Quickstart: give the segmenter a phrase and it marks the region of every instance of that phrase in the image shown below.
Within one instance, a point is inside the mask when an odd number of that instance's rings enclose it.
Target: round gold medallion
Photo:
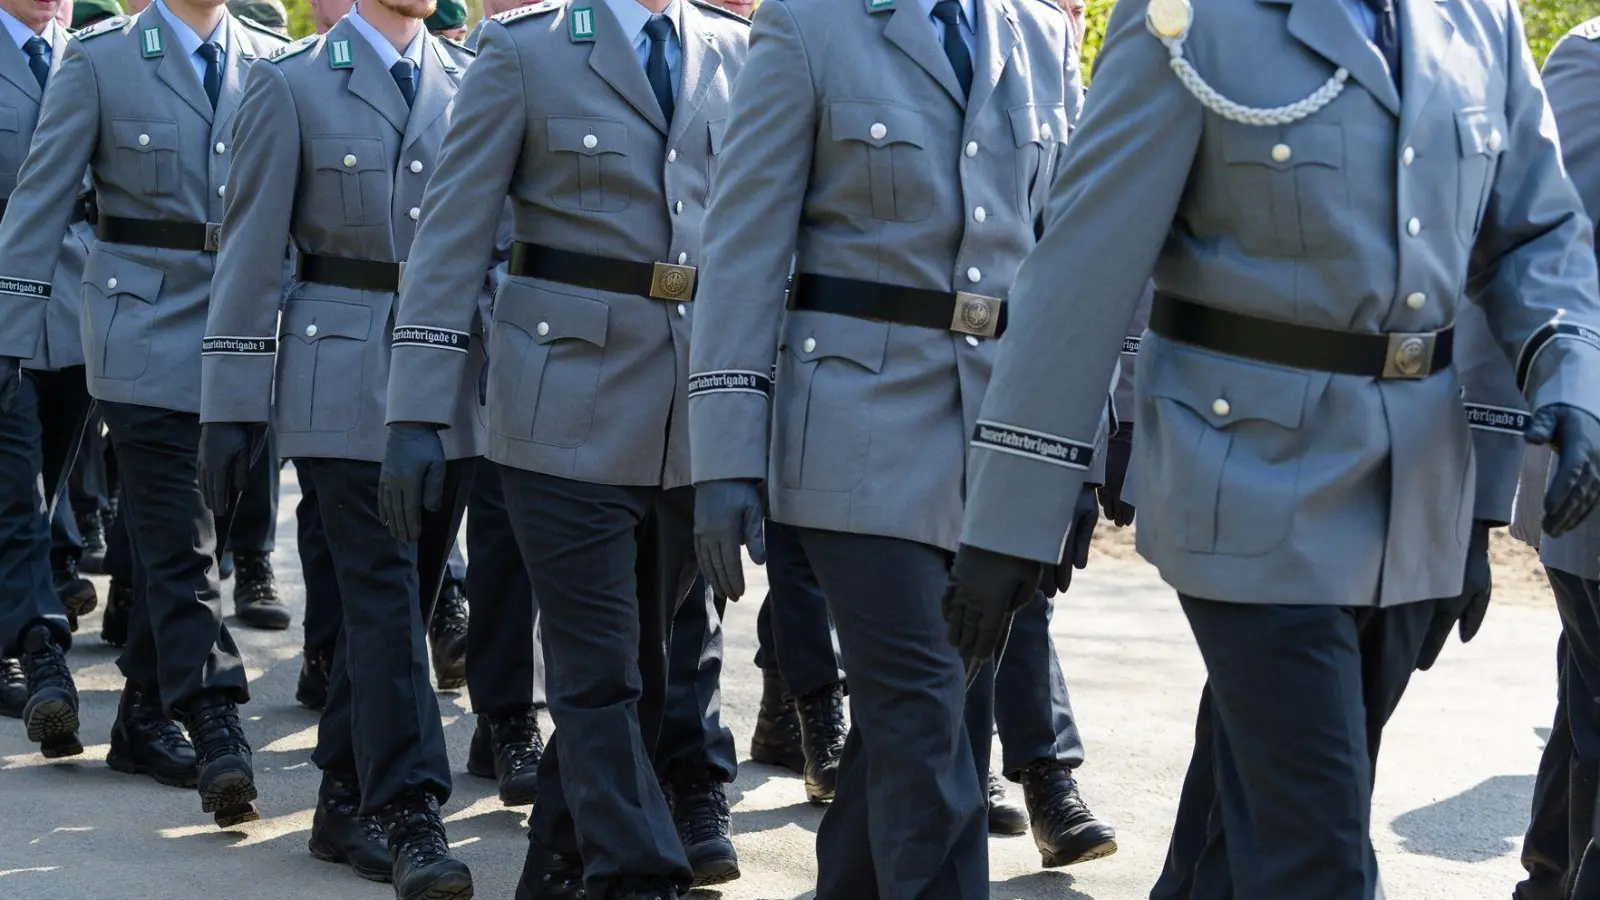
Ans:
[[[1192,8],[1189,0],[1149,0],[1147,7],[1147,25],[1156,36],[1165,39],[1175,39],[1183,37],[1187,32],[1192,22]]]

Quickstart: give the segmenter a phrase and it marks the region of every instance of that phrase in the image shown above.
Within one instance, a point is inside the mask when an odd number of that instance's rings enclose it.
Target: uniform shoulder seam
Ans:
[[[704,0],[690,0],[690,2],[698,8],[735,21],[746,26],[751,25],[751,20],[731,11]]]
[[[116,15],[74,33],[72,37],[83,42],[122,29],[132,21],[127,15]]]
[[[234,18],[246,27],[258,33],[269,37],[277,41],[281,45],[288,45],[294,40],[248,17],[236,14]]]
[[[276,64],[301,54],[315,46],[321,39],[322,35],[311,35],[296,41],[286,44],[276,49],[267,57],[268,61]]]
[[[509,25],[515,22],[560,9],[567,5],[565,0],[543,0],[545,1],[503,12],[491,17],[495,21],[502,25]]]

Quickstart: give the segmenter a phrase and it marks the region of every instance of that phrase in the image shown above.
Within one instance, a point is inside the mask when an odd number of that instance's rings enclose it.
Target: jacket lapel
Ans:
[[[589,66],[664,135],[671,130],[650,86],[643,68],[639,63],[632,43],[622,31],[621,26],[603,1],[592,5],[593,23],[593,34],[588,40],[593,43],[589,57]],[[572,40],[580,42],[586,40],[569,31]]]
[[[680,20],[679,38],[682,49],[682,69],[671,137],[672,141],[678,141],[689,124],[696,119],[700,107],[720,69],[721,55],[713,44],[697,9],[687,0],[679,0]]]
[[[1455,28],[1444,6],[1434,0],[1396,0],[1401,36],[1401,65],[1404,83],[1404,97],[1402,103],[1400,138],[1403,143],[1410,137],[1438,82],[1443,65],[1449,54],[1455,35]]]
[[[349,53],[347,89],[376,110],[401,134],[405,133],[410,112],[392,76],[364,37],[346,20],[342,20],[328,33],[327,42],[329,64],[336,68],[344,68],[342,51],[336,51],[335,44],[344,40]]]
[[[152,5],[141,14],[133,29],[141,41],[147,40],[144,35],[145,30],[153,27],[158,31],[160,54],[157,64],[157,76],[172,90],[189,105],[209,124],[214,121],[214,111],[191,61],[176,37],[173,29],[160,14],[158,9]]]
[[[935,29],[914,0],[866,0],[869,14],[889,15],[883,33],[885,38],[900,49],[939,83],[961,108],[966,109],[967,99],[963,94],[950,63],[935,38]]]
[[[976,0],[978,22],[976,32],[977,57],[974,67],[974,82],[967,112],[969,121],[978,115],[993,93],[1019,40],[1017,19],[1014,11],[1006,0]]]
[[[37,81],[28,65],[27,55],[21,50],[14,48],[8,40],[5,46],[0,47],[0,76],[14,85],[27,96],[37,102],[41,99],[42,94]],[[52,49],[52,72],[59,63],[62,52],[59,46]]]
[[[454,95],[454,75],[444,69],[440,55],[443,51],[434,36],[426,35],[423,43],[420,86],[404,130],[402,153],[406,150],[427,131],[436,120],[444,114]]]
[[[1293,4],[1288,21],[1288,30],[1297,40],[1337,66],[1343,67],[1382,105],[1395,115],[1400,113],[1400,98],[1381,56],[1373,45],[1359,30],[1343,0],[1262,0],[1275,3],[1288,2]]]
[[[232,120],[242,99],[247,61],[246,55],[250,46],[243,29],[230,14],[223,20],[228,31],[227,50],[224,59],[221,88],[212,128],[212,139],[229,139]]]

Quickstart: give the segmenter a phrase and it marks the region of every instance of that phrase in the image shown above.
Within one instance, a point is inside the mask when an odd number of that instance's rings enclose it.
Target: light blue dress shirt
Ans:
[[[162,0],[154,0],[154,5],[166,21],[192,65],[202,85],[207,62],[199,53],[200,46],[207,41],[198,36],[193,30],[168,9]],[[208,40],[217,43],[222,51],[218,65],[225,65],[228,50],[226,15],[219,23]]]
[[[631,40],[642,69],[647,65],[650,41],[643,28],[654,15],[637,0],[606,0],[608,7],[621,25],[624,34]],[[681,81],[682,56],[680,0],[673,0],[662,13],[672,25],[673,32],[665,49],[666,59],[675,98]]]
[[[976,0],[961,0],[961,30],[963,39],[973,60],[976,69],[975,27],[976,17]],[[938,0],[918,0],[935,32],[936,41],[943,47],[945,24],[933,15],[933,10]]]
[[[416,87],[420,90],[425,29],[419,24],[417,33],[403,54],[399,53],[390,42],[373,26],[359,15],[359,2],[352,9],[347,18],[358,33],[362,35],[380,58],[385,69],[390,69],[402,58],[409,59],[415,68],[414,81]]]
[[[48,48],[44,54],[44,59],[48,64],[52,61],[55,30],[58,26],[53,19],[42,32],[37,35],[27,26],[0,8],[0,21],[4,26],[7,33],[20,51],[25,43],[30,39],[36,36],[43,38],[47,44]],[[24,60],[28,59],[24,50],[23,51]]]

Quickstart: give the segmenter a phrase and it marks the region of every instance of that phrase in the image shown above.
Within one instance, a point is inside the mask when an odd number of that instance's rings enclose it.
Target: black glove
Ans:
[[[0,356],[0,414],[9,415],[14,409],[19,392],[22,375],[21,360],[17,358]]]
[[[395,423],[390,426],[379,482],[379,516],[397,540],[408,543],[416,542],[422,533],[422,510],[437,511],[443,506],[446,460],[437,425],[419,423]]]
[[[942,610],[948,629],[948,640],[959,652],[967,671],[969,683],[976,670],[994,656],[1008,632],[1015,612],[1035,597],[1044,568],[1041,563],[962,545],[956,554],[951,573],[951,581],[942,600]]]
[[[1459,596],[1438,601],[1424,642],[1420,651],[1416,668],[1421,671],[1428,671],[1437,660],[1453,628],[1459,623],[1459,632],[1462,643],[1470,642],[1482,625],[1490,603],[1492,586],[1489,556],[1489,523],[1480,520],[1474,522],[1468,551],[1463,589]]]
[[[1124,486],[1132,452],[1134,429],[1133,424],[1124,424],[1108,440],[1106,463],[1106,483],[1097,489],[1099,500],[1106,517],[1118,527],[1125,527],[1133,523],[1135,516],[1135,506],[1123,499]]]
[[[1086,568],[1093,534],[1099,520],[1100,508],[1094,487],[1086,484],[1080,492],[1062,559],[1055,567],[1045,567],[1040,586],[1048,597],[1066,593],[1071,583],[1073,570]]]
[[[261,423],[216,422],[202,424],[198,462],[200,485],[210,510],[219,516],[227,514],[247,482],[249,470],[263,452],[267,438],[267,424]]]
[[[737,601],[745,591],[740,546],[747,546],[752,561],[761,566],[766,562],[763,528],[764,516],[761,494],[754,480],[728,479],[702,483],[695,487],[694,529],[696,552],[701,571],[718,596]]]
[[[1556,453],[1556,468],[1546,491],[1542,531],[1552,536],[1558,536],[1575,528],[1590,514],[1600,496],[1600,421],[1584,410],[1564,404],[1550,404],[1536,410],[1525,438],[1530,445],[1553,445]]]

